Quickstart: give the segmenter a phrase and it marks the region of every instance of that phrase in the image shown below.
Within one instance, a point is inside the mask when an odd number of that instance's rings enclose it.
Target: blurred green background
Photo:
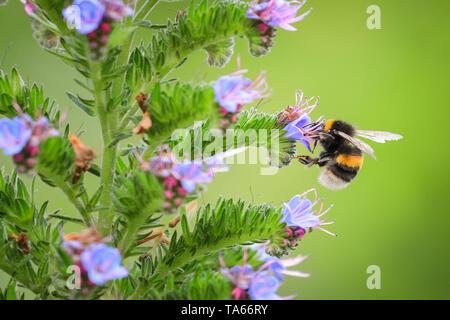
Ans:
[[[289,278],[279,291],[283,296],[297,292],[300,299],[450,299],[449,242],[450,215],[446,198],[450,190],[448,161],[450,154],[448,143],[450,47],[449,1],[370,0],[311,0],[304,6],[315,8],[305,20],[296,24],[297,32],[279,30],[271,53],[261,58],[251,58],[244,40],[238,40],[235,51],[241,54],[243,67],[250,70],[248,75],[253,78],[263,70],[267,71],[268,83],[275,92],[260,109],[267,112],[275,112],[294,102],[294,90],[301,89],[309,96],[320,96],[320,103],[314,114],[346,120],[363,129],[392,131],[405,135],[403,141],[381,144],[372,143],[379,160],[367,158],[363,168],[356,180],[345,190],[332,192],[317,184],[318,168],[307,169],[296,163],[272,176],[261,176],[257,165],[249,166],[235,165],[229,174],[219,174],[204,195],[203,201],[213,201],[220,195],[280,205],[295,195],[315,186],[327,204],[335,204],[328,216],[338,221],[327,229],[340,235],[335,238],[317,230],[303,240],[298,253],[311,255],[298,269],[313,274],[309,279]],[[68,110],[72,130],[82,127],[88,130],[84,138],[90,146],[98,150],[101,145],[99,128],[95,119],[88,118],[68,100],[64,92],[79,90],[73,81],[79,75],[59,60],[41,49],[32,37],[30,23],[19,0],[11,0],[7,7],[0,7],[0,53],[5,71],[17,65],[26,82],[44,84],[46,95],[55,98],[61,107]],[[189,57],[188,62],[175,74],[184,80],[211,81],[236,69],[235,56],[225,69],[207,68],[205,54],[200,52]],[[63,208],[65,214],[76,214],[59,191],[38,183],[38,198],[42,201],[50,199],[52,208]],[[153,22],[164,22],[189,2],[161,3],[152,16]],[[374,4],[381,8],[381,30],[369,30],[366,25],[368,6]],[[368,290],[366,268],[374,264],[381,268],[381,290]],[[0,165],[12,170],[11,160],[1,155]],[[4,285],[6,278],[0,274],[0,284]],[[150,33],[142,33],[140,37],[148,39]],[[95,180],[91,180],[90,187],[94,187]]]

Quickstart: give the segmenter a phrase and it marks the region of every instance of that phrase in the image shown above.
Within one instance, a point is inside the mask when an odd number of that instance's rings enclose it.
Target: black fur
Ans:
[[[355,132],[355,128],[351,125],[343,121],[335,120],[331,128],[327,133],[330,135],[323,134],[320,139],[320,143],[324,150],[320,155],[318,165],[321,166],[327,166],[332,173],[337,177],[346,182],[349,182],[355,178],[360,168],[348,167],[344,165],[340,164],[336,161],[337,157],[341,154],[358,156],[362,156],[362,152],[345,139],[333,133],[333,131],[340,131],[354,137]],[[329,158],[329,160],[325,160],[325,158]]]

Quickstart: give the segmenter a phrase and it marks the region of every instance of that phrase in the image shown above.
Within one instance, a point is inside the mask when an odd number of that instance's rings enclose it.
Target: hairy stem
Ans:
[[[101,69],[101,62],[92,62],[91,65],[92,79],[94,86],[94,93],[97,111],[101,127],[103,142],[103,150],[101,164],[101,183],[104,187],[100,199],[100,206],[107,208],[107,209],[99,213],[98,228],[106,234],[108,234],[112,220],[111,207],[111,192],[114,175],[117,147],[115,146],[108,148],[112,140],[116,122],[115,120],[117,116],[112,112],[108,112],[104,98],[104,84],[102,80]]]
[[[46,173],[44,169],[41,168],[39,172],[45,176],[50,177],[53,183],[65,194],[68,199],[76,209],[82,218],[84,222],[87,226],[91,226],[92,220],[90,216],[79,197],[77,197],[77,192],[69,182],[64,180],[64,178],[60,176],[55,176],[50,173]]]

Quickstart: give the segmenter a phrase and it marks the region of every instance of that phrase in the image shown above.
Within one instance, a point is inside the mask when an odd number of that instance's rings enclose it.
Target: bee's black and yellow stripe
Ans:
[[[364,159],[362,154],[356,155],[358,154],[339,154],[336,158],[335,163],[329,166],[329,170],[330,170],[332,174],[344,181],[349,182],[355,178],[363,164]]]

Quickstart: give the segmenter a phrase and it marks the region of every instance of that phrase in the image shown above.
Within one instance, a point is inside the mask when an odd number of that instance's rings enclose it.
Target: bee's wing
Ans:
[[[380,131],[360,130],[356,130],[356,135],[361,137],[366,138],[379,143],[385,143],[385,141],[398,140],[402,139],[404,137],[395,133]]]
[[[374,159],[376,159],[375,155],[374,154],[374,150],[369,145],[362,141],[356,138],[352,137],[345,133],[340,131],[335,131],[335,133],[350,142],[356,147],[360,150],[367,154]]]

